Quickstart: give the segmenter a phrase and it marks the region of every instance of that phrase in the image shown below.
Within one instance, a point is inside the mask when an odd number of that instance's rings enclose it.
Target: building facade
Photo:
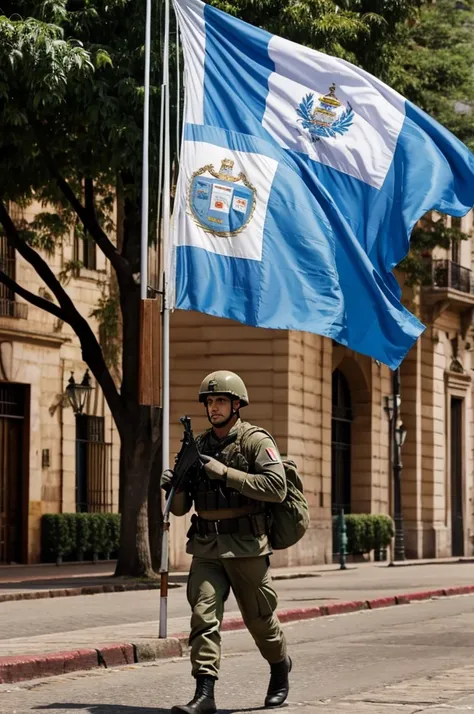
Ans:
[[[253,328],[201,314],[177,311],[171,319],[171,454],[178,452],[181,435],[180,415],[191,415],[195,434],[207,427],[207,419],[196,395],[203,376],[216,369],[236,370],[247,383],[251,402],[242,416],[272,432],[281,452],[298,462],[311,510],[311,527],[305,538],[292,549],[274,554],[275,565],[294,565],[331,562],[333,557],[332,516],[337,513],[393,513],[393,472],[387,399],[392,395],[392,373],[387,367],[318,335]],[[64,394],[71,371],[79,382],[85,371],[78,342],[71,328],[0,287],[0,562],[37,562],[40,557],[40,521],[42,513],[84,510],[118,511],[119,440],[102,393],[95,385],[83,413],[76,416]],[[402,499],[407,557],[420,558],[473,554],[473,440],[472,370],[474,286],[471,276],[473,257],[470,239],[445,251],[437,249],[432,258],[432,284],[414,294],[404,289],[404,299],[428,327],[401,365],[401,418],[408,434],[403,448]],[[109,277],[105,260],[91,243],[71,235],[47,261],[57,274],[73,259],[88,265],[66,286],[69,294],[98,335],[99,325],[90,316]],[[30,266],[1,243],[3,269],[35,293],[45,295],[42,283]],[[171,567],[185,569],[190,561],[184,550],[190,516],[171,521]],[[462,230],[472,234],[472,213],[462,220]]]
[[[92,379],[93,389],[81,414],[75,415],[65,392],[72,371],[77,382],[82,381],[86,366],[82,361],[79,343],[71,328],[50,314],[26,302],[2,285],[0,293],[0,563],[39,562],[41,554],[40,524],[42,514],[81,511],[116,511],[118,506],[118,474],[119,444],[116,431],[102,393]],[[71,233],[46,260],[56,275],[78,260],[83,264],[79,277],[69,277],[66,289],[82,315],[88,319],[97,336],[99,329],[97,321],[90,317],[101,295],[101,283],[107,283],[109,277],[105,260],[92,242]],[[6,238],[0,237],[0,263],[3,270],[34,294],[49,298],[47,289],[30,265],[7,246]],[[13,207],[11,211],[15,221],[21,220],[23,214]],[[26,217],[30,219],[40,207],[32,205]]]

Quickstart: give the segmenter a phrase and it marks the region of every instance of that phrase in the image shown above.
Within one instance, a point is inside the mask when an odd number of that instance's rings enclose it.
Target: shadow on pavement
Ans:
[[[41,705],[34,708],[37,710],[54,710],[56,709],[70,711],[82,711],[86,714],[170,714],[170,709],[157,708],[152,707],[129,706],[113,704],[95,704],[58,702],[53,704]],[[260,711],[265,707],[254,707],[256,708],[226,709],[219,708],[219,714],[235,714]]]
[[[83,577],[39,579],[11,581],[6,581],[0,582],[0,591],[17,590],[17,591],[26,590],[48,590],[76,588],[90,586],[117,584],[122,584],[127,581],[117,579],[112,575],[108,576],[99,575],[95,576],[85,576]]]

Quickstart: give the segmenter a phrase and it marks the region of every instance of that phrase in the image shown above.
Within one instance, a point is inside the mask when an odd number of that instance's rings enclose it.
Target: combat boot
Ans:
[[[214,692],[215,678],[205,675],[198,675],[196,678],[196,689],[194,697],[187,705],[179,706],[173,706],[171,710],[171,714],[215,714],[216,710],[216,706],[214,696]]]
[[[267,695],[265,699],[265,707],[276,707],[282,705],[288,697],[289,689],[289,680],[288,676],[292,668],[292,662],[290,657],[286,657],[284,660],[278,663],[270,665],[271,671],[271,675]]]

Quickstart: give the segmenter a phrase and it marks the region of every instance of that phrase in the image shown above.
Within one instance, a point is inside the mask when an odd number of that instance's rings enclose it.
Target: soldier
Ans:
[[[171,510],[177,517],[186,514],[194,504],[195,510],[188,535],[187,552],[193,556],[187,587],[188,600],[192,610],[190,640],[192,673],[196,680],[195,696],[187,705],[172,707],[172,714],[211,714],[216,711],[214,687],[219,671],[221,651],[220,629],[224,611],[224,604],[232,588],[246,625],[262,655],[269,662],[271,675],[265,702],[266,707],[280,706],[286,700],[289,690],[288,677],[292,663],[287,654],[285,637],[275,612],[278,599],[272,585],[269,571],[271,548],[267,532],[266,502],[282,502],[287,494],[285,472],[275,443],[270,436],[240,419],[240,409],[249,403],[246,386],[239,376],[229,371],[217,371],[207,376],[201,384],[198,398],[205,406],[211,428],[196,438],[204,467],[199,467],[188,483],[187,491],[178,492],[174,497]]]

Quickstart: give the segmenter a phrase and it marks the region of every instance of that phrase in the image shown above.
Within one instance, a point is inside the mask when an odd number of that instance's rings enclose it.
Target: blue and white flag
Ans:
[[[306,331],[324,335],[396,368],[423,330],[423,325],[400,304],[400,291],[391,269],[408,253],[410,234],[417,220],[431,208],[457,216],[465,215],[474,203],[474,155],[448,131],[385,84],[350,63],[298,45],[250,25],[197,0],[174,0],[184,48],[186,93],[184,137],[174,215],[175,307],[234,319],[253,326]]]

